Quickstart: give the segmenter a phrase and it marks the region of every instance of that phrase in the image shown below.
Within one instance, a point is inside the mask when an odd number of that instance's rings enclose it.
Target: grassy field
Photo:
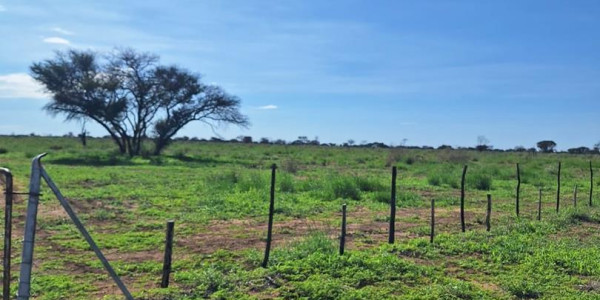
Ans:
[[[589,208],[589,160],[599,167],[598,156],[429,150],[342,148],[311,146],[258,145],[193,142],[176,142],[162,156],[131,158],[120,156],[109,140],[92,138],[84,149],[75,138],[1,137],[0,166],[11,168],[15,177],[15,191],[26,192],[31,158],[42,152],[50,152],[42,163],[137,299],[253,299],[278,298],[341,299],[531,299],[600,299],[600,196],[600,180],[594,179],[595,207]],[[121,299],[120,293],[49,189],[43,185],[38,218],[32,289],[36,299]],[[271,164],[278,164],[273,249],[268,269],[260,267],[265,243]],[[159,289],[166,220],[175,220],[174,266],[169,289]],[[27,198],[17,197],[15,205],[13,287],[16,291]],[[396,244],[387,244],[391,166],[398,166],[398,197]],[[462,234],[459,217],[460,177],[463,165],[468,165],[466,200],[467,232]],[[348,204],[348,231],[346,253],[341,257],[337,251],[341,204]],[[435,243],[429,244],[429,206],[432,198],[437,202]],[[515,217],[516,162],[521,164],[521,216]],[[561,212],[555,212],[557,162],[562,161]],[[492,231],[485,232],[486,196],[489,192],[493,198]],[[543,220],[536,221],[538,189],[543,188]],[[573,188],[579,186],[578,208],[573,206]]]

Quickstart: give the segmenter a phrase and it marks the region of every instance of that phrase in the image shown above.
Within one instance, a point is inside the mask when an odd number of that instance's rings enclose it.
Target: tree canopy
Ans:
[[[154,142],[154,154],[159,154],[171,141],[178,131],[192,121],[200,121],[212,126],[222,124],[249,125],[248,118],[239,112],[240,98],[226,93],[221,87],[201,83],[199,76],[180,67],[160,65],[158,56],[148,53],[141,53],[131,49],[122,49],[106,54],[71,49],[63,52],[57,52],[55,58],[33,63],[30,68],[33,78],[42,84],[52,96],[52,100],[43,108],[53,115],[64,114],[67,120],[91,120],[103,127],[110,135],[119,148],[120,152],[135,156],[141,153],[143,140],[150,137]]]
[[[540,150],[541,151],[545,153],[549,153],[553,152],[557,144],[553,141],[549,140],[545,140],[537,143],[537,146]]]

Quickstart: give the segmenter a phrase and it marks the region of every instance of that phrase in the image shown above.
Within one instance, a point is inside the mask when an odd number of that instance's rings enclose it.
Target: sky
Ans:
[[[243,135],[293,141],[300,135],[326,142],[342,143],[352,139],[357,142],[381,142],[392,145],[431,146],[476,146],[478,136],[485,136],[494,148],[534,147],[539,140],[554,140],[560,149],[582,146],[592,147],[600,138],[600,0],[561,1],[545,0],[403,1],[306,0],[288,1],[207,0],[189,1],[24,1],[0,0],[0,134],[62,134],[79,131],[81,125],[46,114],[41,108],[52,99],[29,75],[30,64],[54,57],[54,52],[69,49],[110,51],[116,47],[128,47],[159,55],[163,64],[174,64],[200,74],[204,83],[216,84],[242,99],[241,111],[248,116],[252,125],[247,129],[230,126],[211,128],[201,124],[190,124],[178,135],[202,138],[217,136],[228,139]],[[95,137],[107,134],[99,127],[89,123],[88,129]]]

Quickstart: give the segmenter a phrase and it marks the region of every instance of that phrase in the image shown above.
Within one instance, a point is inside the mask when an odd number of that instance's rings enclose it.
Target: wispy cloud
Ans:
[[[65,35],[73,35],[75,34],[71,31],[64,29],[60,27],[54,27],[49,29],[51,30],[58,33]]]
[[[70,43],[69,41],[63,38],[57,37],[49,37],[43,39],[43,42],[53,44],[58,44],[69,45]]]
[[[2,12],[6,11],[6,8],[2,5],[0,3],[0,12]]]
[[[0,75],[0,99],[30,98],[33,99],[44,99],[48,98],[47,95],[42,92],[42,87],[31,77],[25,73],[11,73],[13,74]]]
[[[275,105],[269,104],[271,105],[267,105],[258,107],[258,109],[263,110],[273,110],[279,108]]]

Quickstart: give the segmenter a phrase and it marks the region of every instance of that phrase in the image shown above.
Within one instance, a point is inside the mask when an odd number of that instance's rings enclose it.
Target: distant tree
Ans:
[[[252,137],[250,136],[245,136],[243,137],[241,142],[246,143],[252,143],[253,141]]]
[[[600,152],[600,142],[599,142],[595,144],[593,148],[594,151],[596,152]]]
[[[584,146],[580,147],[567,149],[568,153],[575,154],[587,154],[592,152],[593,151],[589,148]]]
[[[476,149],[479,151],[483,151],[490,150],[491,148],[491,146],[489,144],[490,142],[485,136],[481,135],[477,137],[477,144]]]
[[[453,147],[449,145],[442,145],[437,148],[439,150],[453,149]]]
[[[262,137],[264,138],[261,138],[259,143],[262,144],[269,144],[270,142],[268,138]]]
[[[33,63],[30,68],[33,78],[44,86],[52,96],[52,100],[43,108],[52,115],[64,114],[67,120],[91,120],[103,127],[117,145],[121,153],[126,153],[131,156],[140,155],[142,148],[142,141],[150,136],[155,144],[154,153],[159,154],[171,141],[178,131],[191,122],[200,121],[212,126],[220,124],[233,124],[246,127],[249,123],[247,117],[239,113],[240,99],[228,94],[219,87],[201,83],[199,76],[179,67],[159,65],[157,56],[128,49],[118,50],[103,56],[91,51],[72,50],[57,52],[55,58]]]
[[[525,152],[528,150],[523,146],[516,146],[514,149],[514,151],[519,152]]]
[[[553,141],[549,140],[544,140],[537,143],[537,147],[539,148],[541,152],[548,153],[554,152],[554,150],[557,144]]]
[[[349,146],[353,146],[355,143],[356,142],[352,139],[349,139],[347,142],[347,143]]]
[[[311,145],[320,145],[320,142],[318,136],[315,136],[313,140],[308,142]]]

